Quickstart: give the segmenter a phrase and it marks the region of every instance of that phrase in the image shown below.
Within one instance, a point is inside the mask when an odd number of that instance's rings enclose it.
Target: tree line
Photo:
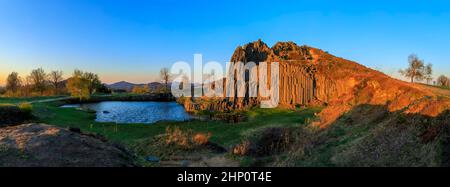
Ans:
[[[424,60],[420,59],[417,55],[413,54],[408,57],[408,63],[409,63],[407,68],[399,70],[399,73],[404,76],[404,77],[409,78],[411,83],[414,83],[414,81],[423,81],[425,80],[427,84],[431,84],[433,80],[433,85],[444,86],[450,86],[450,79],[444,75],[440,75],[434,82],[433,79],[432,72],[433,72],[431,63],[425,65]]]
[[[103,84],[101,82],[97,74],[89,72],[84,72],[80,70],[75,70],[69,79],[64,80],[62,71],[58,70],[50,71],[48,74],[42,67],[31,71],[29,75],[22,77],[17,72],[13,72],[8,75],[6,82],[6,86],[4,91],[4,95],[12,97],[46,96],[57,95],[64,95],[69,94],[72,96],[82,99],[88,98],[93,94],[97,92],[110,93],[110,90]]]

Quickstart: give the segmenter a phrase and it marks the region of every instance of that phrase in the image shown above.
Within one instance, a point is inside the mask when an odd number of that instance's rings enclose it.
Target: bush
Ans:
[[[6,89],[4,87],[0,87],[0,95],[4,95],[6,93]]]
[[[243,156],[243,155],[252,156],[268,156],[280,153],[287,149],[291,144],[294,140],[296,136],[293,136],[291,133],[295,132],[295,130],[287,128],[265,128],[257,132],[256,131],[254,137],[249,137],[248,139],[237,145],[233,149],[233,154]]]
[[[237,145],[233,148],[233,152],[231,152],[235,155],[244,156],[244,155],[248,155],[250,151],[251,143],[251,142],[247,140]]]
[[[198,133],[194,135],[192,139],[195,144],[200,145],[206,145],[209,141],[210,136],[211,138],[211,133],[206,134],[204,133]]]
[[[25,102],[21,103],[18,105],[18,106],[21,111],[25,113],[31,114],[32,110],[32,106],[31,103]]]
[[[165,141],[167,145],[175,145],[188,149],[192,147],[189,140],[189,134],[192,132],[188,131],[183,131],[179,128],[178,127],[172,128],[168,127],[167,129],[166,127]]]
[[[211,137],[211,133],[198,133],[194,134],[191,130],[183,130],[177,127],[172,128],[168,127],[167,129],[166,127],[165,141],[166,145],[173,145],[178,146],[185,149],[191,149],[195,147],[196,146],[201,146],[205,145],[209,143],[209,138]]]
[[[144,85],[146,86],[134,86],[132,90],[132,93],[137,94],[143,94],[150,93],[150,87],[149,89],[148,85]]]
[[[0,104],[0,127],[6,126],[13,125],[21,124],[31,118],[31,110],[27,110],[30,112],[25,112],[18,106],[10,104]]]

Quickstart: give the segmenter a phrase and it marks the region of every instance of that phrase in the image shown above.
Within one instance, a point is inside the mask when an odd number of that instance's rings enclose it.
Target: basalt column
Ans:
[[[279,89],[280,93],[280,104],[285,106],[306,105],[310,103],[315,97],[314,93],[316,92],[315,89],[316,84],[314,84],[315,80],[314,74],[308,72],[306,68],[300,65],[294,65],[287,63],[280,63],[280,85]]]

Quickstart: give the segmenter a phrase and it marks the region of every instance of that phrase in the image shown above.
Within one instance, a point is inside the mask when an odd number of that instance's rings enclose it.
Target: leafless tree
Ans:
[[[16,94],[18,90],[21,86],[21,79],[18,73],[16,72],[12,72],[12,73],[8,75],[6,83],[6,91],[13,93],[11,94]]]
[[[58,71],[54,70],[56,71],[51,71],[49,74],[49,79],[52,85],[54,90],[54,94],[57,95],[59,92],[59,85],[60,83],[63,79],[63,73],[62,71]]]
[[[433,79],[432,72],[433,72],[432,68],[432,64],[427,64],[424,68],[424,77],[427,83],[427,84],[431,84],[431,82]]]
[[[437,84],[440,86],[450,86],[450,79],[447,77],[443,75],[442,75],[440,76],[439,76],[437,80]]]
[[[40,93],[42,96],[47,86],[47,75],[43,69],[41,68],[39,68],[37,69],[32,70],[31,75],[30,73],[30,78],[32,82],[34,89]]]
[[[170,79],[170,75],[169,70],[168,68],[162,68],[160,71],[160,76],[165,85],[165,89],[167,89],[168,88],[168,84]]]
[[[414,80],[420,81],[423,80],[424,76],[424,64],[423,60],[419,59],[416,55],[413,54],[408,57],[409,66],[407,69],[398,71],[402,74],[402,75],[410,79],[413,84]]]

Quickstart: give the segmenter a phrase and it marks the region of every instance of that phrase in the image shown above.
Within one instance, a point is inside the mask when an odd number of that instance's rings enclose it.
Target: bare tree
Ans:
[[[440,86],[450,86],[450,79],[447,77],[443,75],[442,75],[440,76],[439,76],[437,80],[437,84]]]
[[[21,86],[22,82],[21,83],[21,79],[18,73],[16,72],[12,72],[12,73],[8,75],[6,83],[6,91],[11,92],[13,95],[17,93],[17,92]]]
[[[427,84],[431,84],[432,79],[433,81],[432,72],[433,72],[432,69],[432,64],[430,63],[431,64],[427,64],[424,68],[424,77],[427,83]]]
[[[22,84],[23,90],[22,88],[24,96],[30,96],[31,94],[32,88],[31,90],[32,85],[32,81],[30,76],[26,76],[28,77],[24,78],[23,85]]]
[[[169,70],[168,68],[162,68],[160,71],[160,76],[165,85],[165,89],[167,89],[168,88],[168,84],[170,79],[170,75]]]
[[[419,81],[423,80],[424,76],[424,71],[423,73],[424,68],[424,64],[423,60],[419,59],[416,55],[413,54],[408,57],[409,66],[407,69],[398,71],[402,74],[402,75],[408,78],[410,78],[412,84],[414,81],[415,80]]]
[[[33,69],[30,75],[30,79],[33,85],[34,89],[40,93],[42,96],[47,86],[47,75],[43,69],[41,69],[43,68]]]
[[[62,75],[63,77],[63,73],[62,71],[58,71],[54,70],[56,71],[51,71],[49,74],[49,79],[52,85],[54,90],[54,94],[57,95],[59,92],[59,85],[63,78]]]

